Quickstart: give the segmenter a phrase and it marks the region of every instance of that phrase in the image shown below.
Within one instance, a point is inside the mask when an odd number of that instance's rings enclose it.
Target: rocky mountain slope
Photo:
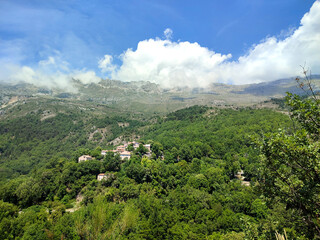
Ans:
[[[0,84],[0,114],[4,114],[7,109],[14,105],[23,103],[27,100],[34,99],[63,99],[71,101],[94,102],[92,103],[104,104],[117,109],[136,112],[158,114],[170,112],[185,107],[196,105],[224,106],[228,105],[243,106],[250,106],[274,98],[283,97],[287,91],[300,94],[303,91],[297,87],[297,83],[294,78],[287,78],[274,81],[255,84],[243,85],[211,84],[208,88],[179,88],[165,89],[156,84],[148,82],[125,82],[114,80],[102,80],[98,83],[84,84],[77,80],[73,80],[72,84],[69,91],[57,88],[51,89],[36,86],[31,84],[21,83],[12,85],[8,84]],[[320,86],[320,75],[313,75],[312,79],[316,91]]]

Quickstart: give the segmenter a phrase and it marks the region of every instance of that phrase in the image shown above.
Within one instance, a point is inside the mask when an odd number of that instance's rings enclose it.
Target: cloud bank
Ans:
[[[21,66],[17,64],[11,63],[4,63],[0,68],[0,80],[10,83],[15,83],[24,82],[32,84],[43,87],[52,88],[59,88],[64,89],[70,91],[75,91],[75,90],[71,83],[72,79],[78,80],[85,84],[92,83],[96,83],[102,80],[97,76],[95,72],[84,69],[79,70],[75,69],[70,69],[68,62],[62,59],[58,51],[55,56],[49,56],[47,59],[39,61],[37,65],[32,67],[28,66]],[[0,61],[0,63],[4,61]]]
[[[165,87],[187,86],[192,87],[204,87],[211,83],[220,83],[243,84],[263,82],[298,75],[301,71],[300,65],[306,65],[315,72],[320,71],[320,1],[316,1],[311,8],[309,12],[304,15],[300,22],[300,26],[284,39],[280,39],[276,37],[268,37],[256,45],[252,46],[246,55],[239,57],[236,61],[231,61],[231,54],[223,54],[217,53],[196,43],[170,41],[173,33],[171,29],[166,29],[164,32],[165,40],[158,38],[145,40],[139,42],[136,50],[129,49],[119,56],[122,63],[121,65],[114,65],[112,56],[106,55],[100,60],[99,65],[103,72],[108,73],[111,78],[126,81],[148,81],[160,84]]]

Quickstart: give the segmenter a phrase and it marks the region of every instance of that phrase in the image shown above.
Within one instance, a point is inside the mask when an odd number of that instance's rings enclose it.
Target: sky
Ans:
[[[72,78],[78,79],[84,83],[97,82],[102,78],[107,78],[125,81],[150,81],[166,87],[188,86],[193,87],[204,87],[211,83],[248,84],[295,76],[301,73],[301,65],[315,73],[320,73],[320,0],[231,0],[227,1],[211,0],[113,0],[70,0],[66,1],[54,0],[0,0],[0,81],[13,83],[23,81],[44,86],[68,88]]]

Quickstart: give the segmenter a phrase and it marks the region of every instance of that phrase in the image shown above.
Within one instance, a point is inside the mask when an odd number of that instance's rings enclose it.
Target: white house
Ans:
[[[104,179],[106,179],[110,178],[110,174],[101,173],[97,176],[97,180],[100,181]]]
[[[101,180],[106,178],[107,176],[103,173],[102,173],[98,175],[97,178],[98,181],[102,181]]]
[[[129,160],[131,156],[131,153],[128,151],[123,151],[125,152],[121,152],[120,155],[121,160],[124,160],[126,158]]]
[[[114,174],[112,173],[101,173],[97,176],[97,180],[100,181],[104,179],[107,179],[115,177],[114,176]]]
[[[92,160],[93,158],[89,155],[83,155],[79,157],[78,160],[79,163],[83,161]]]

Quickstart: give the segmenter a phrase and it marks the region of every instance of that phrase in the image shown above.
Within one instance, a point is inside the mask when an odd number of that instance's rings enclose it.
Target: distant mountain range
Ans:
[[[274,98],[283,97],[287,91],[298,94],[304,94],[293,77],[274,81],[266,82],[255,84],[239,85],[213,84],[207,88],[177,88],[165,89],[154,83],[146,82],[125,82],[114,80],[102,80],[98,83],[84,84],[77,80],[73,80],[71,90],[67,91],[58,88],[52,89],[41,87],[26,83],[12,84],[8,84],[0,83],[0,99],[1,109],[4,109],[11,104],[16,104],[31,98],[54,98],[78,101],[86,101],[109,105],[124,110],[145,112],[164,113],[195,104],[202,105],[204,104],[218,106],[232,105],[239,106],[245,106],[252,105]],[[311,75],[314,90],[320,89],[320,75]]]
[[[269,82],[264,82],[256,84],[250,84],[249,86],[245,87],[243,91],[239,91],[235,93],[242,94],[251,94],[257,96],[275,97],[284,95],[286,92],[290,92],[296,94],[304,94],[304,91],[298,87],[297,81],[293,78],[288,78],[284,79],[281,79]],[[312,83],[313,83],[315,88],[317,89],[319,88],[319,84],[318,82],[320,78],[320,75],[312,75],[311,78]]]

